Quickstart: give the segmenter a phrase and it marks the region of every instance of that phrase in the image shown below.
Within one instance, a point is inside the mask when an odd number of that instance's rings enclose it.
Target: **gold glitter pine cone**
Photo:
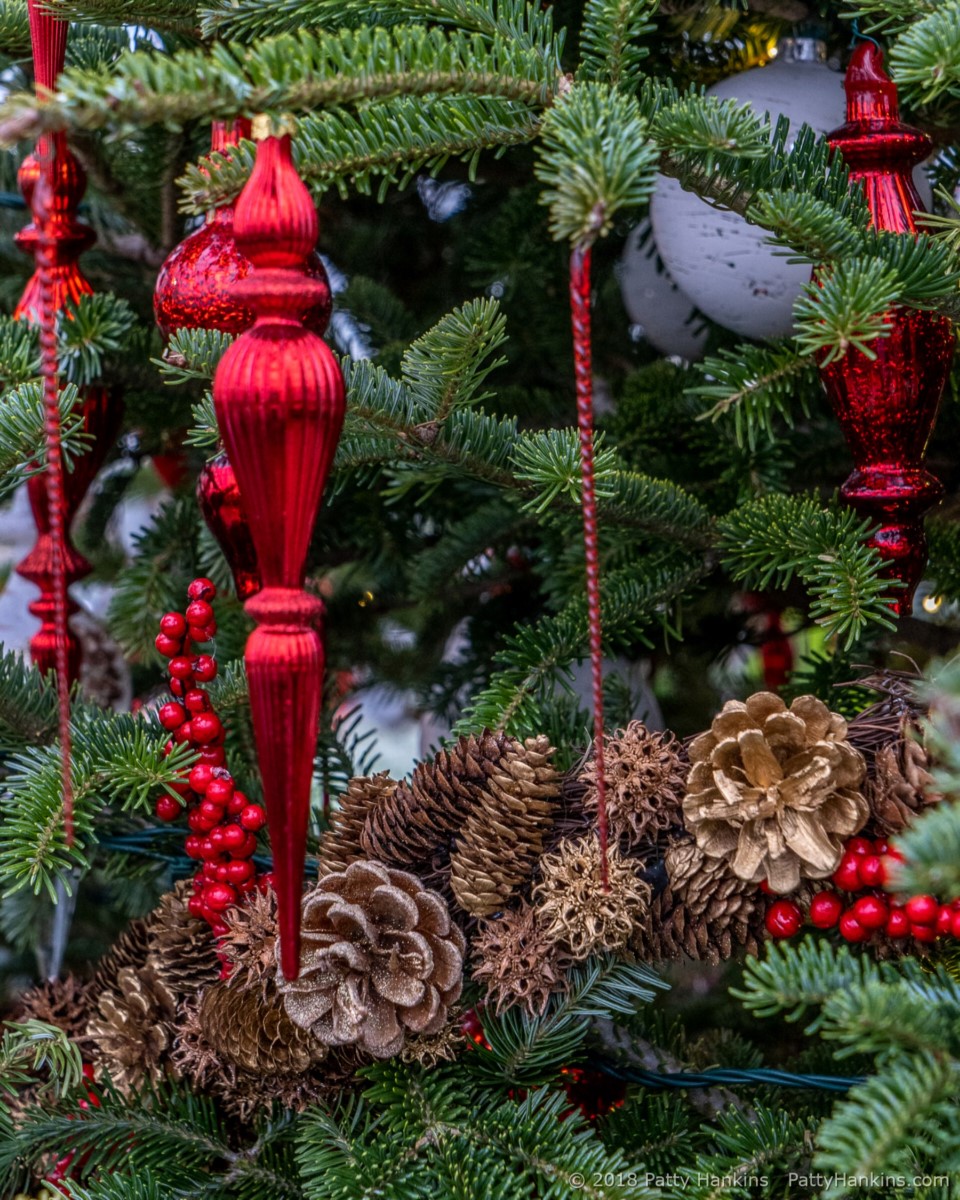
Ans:
[[[161,1078],[172,1042],[172,1025],[176,1010],[176,996],[150,967],[135,968],[127,966],[118,971],[112,988],[99,996],[96,1011],[89,1022],[86,1036],[94,1045],[94,1060],[107,1069],[113,1083],[124,1093],[136,1090],[148,1080],[155,1083]]]
[[[682,746],[670,732],[650,732],[640,721],[634,721],[604,742],[607,815],[611,834],[627,849],[656,843],[665,832],[682,824],[680,808],[686,785],[687,768],[682,758]],[[583,799],[584,806],[595,816],[598,806],[596,762],[591,758],[579,779],[586,787]]]
[[[219,1057],[249,1072],[291,1074],[305,1071],[328,1055],[328,1048],[290,1019],[274,986],[267,990],[238,988],[221,983],[205,989],[200,1001],[199,1018],[204,1037]]]
[[[300,973],[296,981],[277,977],[289,1018],[329,1046],[354,1045],[377,1059],[399,1053],[408,1034],[433,1035],[445,1026],[449,1008],[461,995],[465,937],[452,922],[443,897],[425,888],[415,876],[367,860],[350,864],[344,872],[325,876],[303,900]]]
[[[841,860],[843,841],[860,830],[868,820],[869,808],[860,790],[866,769],[863,757],[846,739],[847,723],[812,695],[796,698],[789,709],[777,695],[761,691],[743,702],[729,700],[708,731],[693,740],[689,748],[691,767],[683,810],[687,829],[695,835],[699,847],[708,857],[727,859],[738,878],[757,883],[765,879],[772,892],[787,893],[799,886],[801,878],[823,878],[833,873]]]
[[[565,949],[574,961],[581,961],[598,952],[620,950],[626,946],[637,922],[644,920],[651,893],[651,887],[638,876],[636,861],[625,858],[614,845],[607,849],[608,891],[603,888],[599,839],[592,835],[562,842],[556,851],[540,858],[541,879],[532,892],[538,919],[545,935]]]

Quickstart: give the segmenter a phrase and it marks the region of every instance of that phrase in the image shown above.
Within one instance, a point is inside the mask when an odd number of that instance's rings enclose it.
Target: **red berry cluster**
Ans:
[[[887,883],[890,861],[902,857],[886,841],[855,837],[847,843],[840,865],[831,879],[836,888],[819,892],[812,897],[807,915],[810,923],[821,931],[836,928],[844,939],[852,943],[862,943],[875,936],[896,940],[912,937],[921,942],[932,942],[939,936],[960,937],[960,899],[944,905],[928,895],[913,897],[901,904],[880,890]],[[772,904],[766,915],[766,928],[773,937],[782,938],[794,936],[804,924],[804,912],[793,900],[779,899]],[[863,892],[852,903],[848,896]]]
[[[198,685],[211,682],[217,675],[217,661],[209,654],[193,654],[193,642],[210,640],[216,632],[212,603],[217,591],[211,581],[200,577],[188,587],[189,602],[185,614],[171,612],[162,616],[156,647],[169,661],[170,689],[175,699],[161,706],[157,715],[162,726],[172,734],[167,749],[186,743],[197,751],[200,758],[183,781],[172,786],[188,808],[187,822],[191,831],[185,841],[186,854],[202,863],[194,878],[195,891],[188,904],[192,915],[206,919],[217,935],[227,932],[222,914],[257,885],[256,869],[252,859],[257,849],[256,833],[266,824],[266,812],[237,789],[225,765],[224,728],[213,709],[208,692]],[[156,802],[155,813],[163,821],[175,821],[183,811],[180,803],[171,795],[162,795]]]

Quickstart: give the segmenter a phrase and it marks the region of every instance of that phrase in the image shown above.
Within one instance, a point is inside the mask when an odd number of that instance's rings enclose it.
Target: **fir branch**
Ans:
[[[797,330],[797,343],[808,353],[823,351],[822,364],[826,365],[845,355],[848,349],[854,348],[872,361],[877,355],[868,343],[888,333],[892,323],[888,311],[900,296],[896,273],[880,260],[855,257],[826,269],[816,281],[806,285],[794,306],[794,319]]]
[[[914,822],[898,837],[897,844],[906,861],[898,866],[896,872],[897,886],[908,895],[930,894],[946,898],[960,895],[960,857],[954,856],[954,850],[960,855],[960,808],[955,799],[950,803],[942,803],[933,807]],[[953,783],[949,768],[937,771],[938,782]]]
[[[80,1084],[83,1077],[83,1064],[80,1050],[60,1028],[31,1019],[19,1023],[7,1022],[2,1026],[3,1032],[0,1038],[0,1108],[3,1095],[13,1096],[19,1088],[31,1085],[38,1086],[40,1093],[61,1096],[67,1095]],[[38,1080],[37,1076],[46,1076]]]
[[[0,389],[14,388],[36,378],[40,372],[38,329],[34,324],[4,315],[0,320]]]
[[[3,393],[0,403],[0,500],[8,498],[28,476],[43,468],[46,458],[45,409],[40,381],[30,381]],[[90,440],[83,430],[83,420],[76,386],[68,383],[60,392],[61,441],[67,470],[71,469],[74,459],[84,452]]]
[[[764,346],[740,345],[734,350],[722,350],[718,356],[710,356],[693,367],[703,382],[687,389],[685,394],[713,401],[713,406],[697,418],[714,422],[732,415],[734,432],[738,445],[756,451],[762,439],[774,441],[774,421],[780,420],[793,429],[796,407],[804,416],[808,415],[808,396],[817,384],[816,368],[810,357],[798,354],[789,343],[781,342]]]
[[[76,303],[70,303],[58,321],[59,363],[62,373],[72,382],[79,386],[89,385],[103,375],[105,357],[122,351],[135,325],[136,316],[129,302],[108,292],[82,296]]]
[[[212,380],[220,360],[234,340],[233,335],[217,330],[184,328],[175,331],[168,341],[163,358],[153,360],[167,384],[178,385],[193,381],[207,382]]]
[[[20,60],[29,59],[31,51],[28,10],[25,0],[0,0],[0,56],[12,60]]]
[[[377,181],[377,198],[382,201],[391,185],[402,189],[424,169],[434,176],[451,160],[466,163],[470,180],[475,179],[482,151],[492,150],[497,158],[509,147],[533,141],[540,129],[540,116],[521,103],[485,97],[434,97],[428,105],[401,96],[364,106],[354,112],[342,107],[305,115],[300,121],[293,144],[294,160],[302,177],[317,199],[334,185],[344,198],[350,189],[369,195]],[[227,154],[214,153],[189,166],[178,182],[184,194],[180,206],[184,212],[198,213],[236,198],[252,169],[255,145],[245,140]]]
[[[916,104],[930,104],[945,96],[956,98],[960,93],[960,1],[947,0],[903,31],[890,51],[890,66],[904,100]]]
[[[168,57],[144,52],[125,54],[112,73],[68,70],[59,77],[56,97],[40,100],[26,92],[11,94],[0,106],[0,144],[9,144],[53,130],[108,129],[118,137],[148,125],[161,124],[170,129],[182,128],[188,121],[257,113],[301,112],[400,96],[450,95],[485,96],[521,102],[536,108],[549,104],[560,84],[559,46],[544,48],[496,34],[487,39],[477,34],[413,27],[347,30],[321,36],[304,33],[282,36],[257,43],[249,52],[236,45],[217,44],[208,53],[187,49]]]
[[[167,33],[197,34],[196,0],[138,0],[136,19],[144,27]],[[96,22],[106,25],[128,26],[131,19],[130,9],[124,0],[49,0],[49,7],[64,19],[82,22]]]
[[[634,43],[656,28],[650,19],[656,11],[658,0],[588,0],[584,10],[580,39],[581,62],[576,76],[582,81],[607,83],[613,88],[628,94],[634,93],[640,84],[639,65],[648,54],[647,49]]]
[[[864,544],[870,528],[849,509],[822,509],[814,499],[796,496],[766,495],[735,510],[719,521],[721,558],[734,579],[761,590],[771,586],[783,587],[796,576],[804,583],[811,597],[811,617],[829,633],[844,639],[846,646],[852,645],[872,623],[893,629],[889,606],[891,583],[882,575],[882,562],[876,550]]]
[[[545,188],[540,201],[550,209],[550,229],[554,238],[585,248],[610,232],[616,214],[643,205],[652,192],[656,177],[657,155],[636,100],[601,84],[585,83],[562,95],[544,117],[535,174]]]
[[[23,749],[28,745],[40,744],[50,741],[56,734],[58,723],[57,696],[49,680],[45,680],[36,669],[25,663],[21,655],[15,652],[1,652],[0,657],[0,753],[9,754]]]
[[[587,654],[588,625],[585,599],[579,596],[556,615],[544,617],[536,625],[520,627],[493,657],[494,674],[486,688],[473,698],[454,732],[467,733],[483,728],[501,728],[520,737],[531,735],[538,727],[538,696],[554,684],[569,678],[569,664]],[[663,619],[663,607],[692,588],[707,571],[706,565],[683,562],[661,563],[654,560],[608,573],[602,599],[604,633],[608,651],[641,637],[646,628]]]

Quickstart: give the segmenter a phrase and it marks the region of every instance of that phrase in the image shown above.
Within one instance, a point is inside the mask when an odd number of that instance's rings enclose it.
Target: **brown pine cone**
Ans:
[[[473,980],[486,984],[486,1001],[494,1006],[497,1015],[515,1005],[521,1005],[532,1018],[545,1012],[550,995],[567,989],[566,970],[570,960],[555,942],[543,933],[536,911],[527,903],[522,901],[518,908],[505,912],[495,919],[482,922],[473,944],[473,953],[477,964],[473,970]]]
[[[99,995],[96,1012],[89,1022],[86,1036],[95,1044],[94,1059],[107,1070],[113,1083],[124,1093],[138,1089],[145,1081],[158,1082],[171,1047],[171,1028],[176,1009],[176,996],[149,967],[134,968],[127,966],[118,971],[112,988]]]
[[[344,870],[349,863],[368,857],[360,841],[365,822],[370,813],[396,789],[397,783],[384,771],[373,776],[352,778],[339,801],[339,806],[331,816],[330,825],[321,839],[319,854],[319,876]]]
[[[877,751],[874,760],[874,772],[865,790],[874,823],[881,834],[895,834],[903,831],[924,807],[939,800],[939,796],[932,790],[933,778],[928,769],[930,759],[921,743],[908,736],[902,740],[888,744]]]
[[[758,883],[765,878],[772,891],[783,893],[794,891],[802,878],[824,878],[834,872],[843,854],[843,841],[864,827],[870,812],[860,789],[865,773],[864,758],[846,739],[847,723],[813,696],[797,697],[789,708],[774,693],[760,692],[743,702],[729,700],[708,731],[693,740],[689,748],[691,767],[683,809],[687,828],[708,857],[728,861],[738,878]]]
[[[265,996],[261,989],[246,989],[217,984],[204,990],[200,1002],[199,1017],[204,1036],[219,1058],[250,1072],[289,1074],[303,1072],[327,1056],[328,1048],[291,1021],[275,988],[271,986]]]
[[[620,950],[626,946],[637,922],[645,921],[651,889],[637,874],[638,862],[625,858],[614,845],[607,849],[608,891],[603,886],[600,845],[597,837],[590,836],[561,843],[554,853],[544,855],[540,860],[541,879],[532,892],[539,923],[546,936],[564,948],[575,961],[581,961],[598,952]]]
[[[345,871],[324,877],[304,899],[299,977],[295,980],[278,979],[288,1016],[329,1046],[355,1045],[376,1058],[390,1057],[400,1051],[407,1033],[431,1035],[444,1027],[450,1006],[460,997],[465,940],[440,896],[424,888],[417,877],[373,862],[353,862]]]
[[[64,978],[40,983],[25,993],[20,998],[15,1019],[19,1022],[29,1020],[37,1020],[62,1030],[70,1040],[79,1042],[83,1039],[90,1016],[90,1007],[93,997],[89,984],[81,984],[71,973]]]
[[[201,990],[220,979],[221,965],[210,927],[206,922],[193,917],[188,909],[188,901],[193,889],[191,881],[178,882],[173,891],[165,894],[148,920],[148,963],[157,975],[178,998]]]
[[[232,968],[228,978],[228,986],[264,990],[276,975],[277,957],[278,913],[276,893],[271,889],[255,890],[247,894],[243,902],[228,910],[223,916],[228,930],[219,941],[220,950]]]
[[[98,962],[91,984],[92,995],[97,996],[115,986],[120,970],[129,967],[139,969],[145,966],[150,948],[150,936],[149,919],[138,919],[132,921],[119,936],[110,949]]]
[[[681,803],[685,792],[687,769],[680,744],[670,732],[649,732],[641,722],[635,721],[604,742],[604,756],[607,815],[612,836],[620,842],[624,850],[655,846],[666,832],[682,825]],[[580,778],[587,787],[582,802],[594,816],[598,808],[596,761],[592,757]]]
[[[503,909],[520,887],[529,881],[557,809],[561,779],[550,760],[553,749],[545,735],[520,743],[510,738],[497,762],[492,761],[467,818],[457,836],[456,847],[450,857],[451,871],[450,886],[458,905],[473,916],[485,916]]]

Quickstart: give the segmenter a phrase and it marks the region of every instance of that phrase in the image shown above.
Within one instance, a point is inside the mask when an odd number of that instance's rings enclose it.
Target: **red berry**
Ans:
[[[181,804],[172,796],[168,794],[164,794],[159,797],[155,804],[155,813],[158,819],[162,821],[168,822],[176,820],[180,815],[183,810]]]
[[[950,933],[955,938],[960,938],[960,912],[954,911],[952,916]]]
[[[207,634],[206,627],[196,626],[191,625],[189,628],[189,636],[192,642],[197,643],[204,643],[210,640]]]
[[[886,874],[882,858],[875,855],[867,855],[859,859],[858,871],[861,882],[867,887],[882,887],[885,882]]]
[[[244,844],[238,849],[231,852],[234,858],[243,859],[250,858],[256,853],[257,847],[257,840],[254,834],[248,833]]]
[[[910,922],[903,908],[898,906],[891,908],[885,928],[886,935],[894,940],[907,937],[910,932]]]
[[[257,880],[255,875],[235,885],[238,892],[242,895],[254,890],[257,886]]]
[[[272,871],[265,873],[258,877],[257,886],[259,891],[264,892],[274,890],[275,882],[275,876]]]
[[[189,626],[204,627],[214,619],[214,610],[206,600],[198,599],[191,602],[187,607],[185,614],[186,620]]]
[[[859,922],[851,909],[844,912],[839,921],[839,929],[842,937],[846,940],[853,943],[865,941],[869,935],[866,929]]]
[[[223,820],[224,814],[224,810],[222,806],[214,803],[209,800],[205,799],[200,803],[197,811],[206,819],[210,820],[212,823],[211,827]]]
[[[847,842],[844,849],[846,854],[865,855],[872,854],[874,850],[872,842],[864,837],[854,837]]]
[[[188,813],[187,822],[191,831],[195,833],[208,833],[213,827],[216,821],[209,821],[199,808],[194,808]]]
[[[222,842],[223,848],[229,852],[239,849],[245,845],[247,836],[246,832],[238,825],[230,825],[223,827],[222,838]]]
[[[238,816],[249,803],[248,799],[243,792],[235,791],[226,806],[226,811],[229,816]]]
[[[811,922],[816,928],[823,929],[833,928],[837,923],[844,908],[844,902],[836,892],[830,891],[816,893],[810,902],[809,915]]]
[[[205,577],[199,577],[190,583],[187,590],[188,598],[192,601],[202,600],[207,601],[212,600],[217,594],[216,588],[212,581]]]
[[[201,654],[194,659],[192,663],[192,672],[199,683],[208,683],[216,678],[218,669],[215,659],[211,656],[207,654]]]
[[[212,801],[225,807],[229,804],[233,797],[235,789],[232,779],[227,774],[227,777],[215,776],[208,785],[207,798]]]
[[[208,764],[214,767],[222,767],[225,761],[225,752],[222,744],[215,745],[205,745],[201,746],[199,751],[200,761]]]
[[[221,912],[236,902],[236,893],[230,885],[223,883],[212,883],[204,888],[202,895],[205,906],[215,912]]]
[[[195,834],[191,834],[186,837],[185,842],[185,850],[188,856],[193,859],[197,859],[201,858],[201,838]]]
[[[920,895],[909,898],[904,906],[911,925],[933,925],[939,914],[939,906],[935,898],[929,895]]]
[[[178,639],[182,639],[186,631],[187,621],[181,613],[177,612],[168,612],[161,617],[159,624],[160,631],[168,637]]]
[[[217,625],[215,621],[210,621],[203,629],[203,640],[208,641],[212,640],[216,637],[218,630]]]
[[[889,913],[888,907],[884,901],[876,897],[867,895],[859,898],[853,906],[851,911],[860,925],[869,930],[878,929],[886,925]]]
[[[891,843],[886,853],[888,857],[898,862],[903,862],[905,859],[901,851],[897,848],[895,844]]]
[[[176,744],[184,744],[189,743],[192,739],[192,726],[190,721],[185,721],[173,731],[173,739]]]
[[[191,770],[189,777],[190,786],[197,794],[203,796],[206,792],[208,786],[213,777],[215,768],[208,763],[200,762],[195,765]]]
[[[224,850],[224,826],[217,824],[210,832],[210,843],[220,851]]]
[[[935,941],[937,936],[937,930],[935,925],[929,924],[911,924],[911,935],[918,941],[925,943],[931,943]]]
[[[205,690],[197,688],[193,688],[187,692],[184,698],[184,703],[187,709],[192,713],[197,713],[207,711],[211,708],[209,697]]]
[[[187,719],[187,711],[183,705],[176,701],[172,701],[162,705],[158,711],[158,719],[165,730],[172,731],[178,729]]]
[[[168,791],[185,799],[191,797],[191,789],[189,785],[188,779],[182,778],[181,779],[172,781],[167,785]]]
[[[227,876],[228,881],[233,884],[241,884],[253,878],[256,872],[256,869],[253,863],[247,860],[236,860],[229,863],[226,868]]]
[[[221,864],[217,861],[218,855],[214,858],[206,861],[202,869],[202,875],[204,880],[208,883],[213,883],[219,881],[219,872],[221,868]]]
[[[164,746],[163,751],[164,755],[169,755],[173,751],[174,747],[174,743],[172,739],[168,739]]]
[[[197,714],[191,719],[192,739],[202,745],[213,742],[220,734],[223,728],[219,718],[213,712],[202,712]]]
[[[179,655],[170,660],[168,668],[171,678],[181,681],[191,680],[194,675],[194,666],[192,660],[184,655]]]
[[[244,829],[254,833],[263,828],[267,820],[266,812],[262,806],[255,804],[248,804],[240,814],[240,823]]]
[[[191,915],[199,919],[203,917],[203,912],[204,906],[202,898],[200,894],[193,894],[188,901],[188,909]]]
[[[230,882],[227,864],[217,864],[215,871],[215,877],[218,882],[226,883]]]
[[[169,637],[161,632],[156,637],[154,643],[156,649],[160,655],[171,660],[176,656],[181,654],[183,647],[182,640]]]
[[[947,936],[951,933],[952,919],[955,914],[949,905],[943,905],[940,909],[935,926],[938,936]]]
[[[885,839],[879,839],[874,842],[874,853],[879,856],[886,855],[889,851],[889,842]]]
[[[200,847],[202,860],[208,863],[217,859],[220,855],[220,851],[209,836],[201,841]]]
[[[765,925],[768,932],[775,938],[784,938],[791,937],[798,933],[803,923],[803,915],[801,909],[793,901],[781,899],[773,903],[766,914]]]
[[[840,864],[832,879],[836,887],[843,891],[852,892],[861,890],[862,886],[858,868],[859,856],[848,852],[844,854]]]
[[[760,891],[767,895],[776,895],[772,891],[765,877],[758,885]]]

